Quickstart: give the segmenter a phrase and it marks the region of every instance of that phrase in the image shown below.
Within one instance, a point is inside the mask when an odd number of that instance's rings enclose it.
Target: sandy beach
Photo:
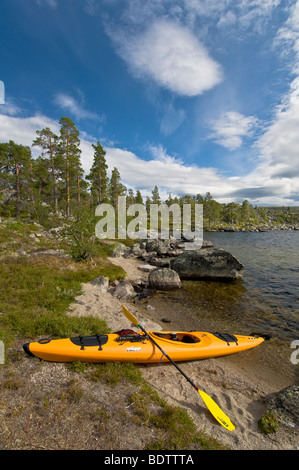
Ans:
[[[199,388],[207,393],[214,399],[230,418],[236,428],[233,432],[227,431],[215,421],[207,409],[201,398],[186,380],[171,364],[155,365],[140,365],[145,380],[164,398],[171,404],[180,406],[187,410],[199,429],[214,437],[228,447],[234,450],[290,450],[297,449],[299,445],[299,434],[297,429],[281,424],[277,433],[266,435],[262,434],[258,427],[258,420],[265,414],[268,397],[291,384],[289,377],[280,376],[269,368],[265,370],[262,364],[258,363],[256,351],[252,350],[239,355],[180,364],[181,368],[194,382]],[[115,297],[109,291],[102,293],[91,283],[83,284],[83,294],[76,298],[76,303],[71,305],[69,314],[81,316],[90,315],[105,319],[111,331],[133,327],[122,313],[121,304],[124,303],[146,329],[166,329],[170,327],[158,319],[163,317],[163,311],[158,314],[150,305],[150,299],[139,302],[132,300],[123,301]],[[109,259],[112,263],[122,266],[126,272],[128,280],[146,279],[148,274],[137,269],[138,265],[144,264],[139,259],[118,257]],[[175,324],[171,323],[171,330],[175,328]]]

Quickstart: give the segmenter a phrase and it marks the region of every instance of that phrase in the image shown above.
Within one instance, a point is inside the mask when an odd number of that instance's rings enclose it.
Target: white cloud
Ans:
[[[20,107],[15,104],[12,100],[8,99],[6,99],[4,105],[5,106],[1,106],[1,110],[3,114],[9,115],[12,116],[17,115],[21,113],[21,111]]]
[[[291,67],[291,71],[296,74],[299,74],[299,63],[298,65],[299,57],[299,0],[290,8],[290,14],[287,20],[283,26],[279,29],[275,43],[275,45],[279,47],[279,52],[284,56],[288,56],[291,55],[294,59],[290,61]]]
[[[220,65],[211,58],[203,45],[188,29],[168,20],[156,20],[142,32],[131,35],[123,30],[114,31],[109,33],[116,47],[118,53],[128,65],[130,70],[137,78],[150,79],[163,88],[184,96],[197,96],[217,85],[222,80],[222,73]]]
[[[274,179],[260,168],[244,176],[227,177],[214,168],[202,167],[195,165],[188,165],[169,155],[162,146],[149,148],[154,158],[146,161],[129,151],[118,148],[108,148],[106,156],[111,169],[115,166],[119,169],[123,182],[130,187],[140,189],[143,195],[150,195],[155,185],[159,187],[161,197],[167,199],[167,194],[178,195],[188,194],[193,195],[200,194],[204,195],[209,191],[216,200],[223,203],[234,201],[241,202],[246,198],[254,204],[277,205],[287,205],[298,204],[298,193],[295,188],[298,187],[299,179]]]
[[[140,25],[144,31],[145,26],[153,23],[159,19],[163,18],[171,21],[180,22],[199,35],[212,25],[216,25],[220,27],[229,26],[233,26],[242,30],[247,29],[250,27],[257,33],[263,32],[262,27],[266,22],[270,21],[273,10],[281,3],[281,0],[172,0],[112,0],[115,4],[115,8],[120,12],[119,17],[119,21],[130,27]],[[235,29],[232,30],[235,35]]]
[[[252,135],[252,129],[256,126],[257,122],[257,118],[253,116],[245,116],[239,113],[234,111],[230,111],[222,114],[219,119],[210,121],[210,126],[213,131],[209,137],[219,144],[230,150],[235,150],[241,146],[244,138]]]
[[[194,26],[197,20],[203,18],[216,23],[218,27],[232,26],[233,25],[243,30],[252,27],[257,32],[262,32],[262,26],[271,16],[273,9],[279,5],[281,0],[244,0],[240,1],[230,0],[183,0],[186,17],[186,21]]]
[[[93,112],[86,110],[82,104],[78,102],[78,100],[67,94],[63,93],[59,93],[55,95],[54,100],[55,105],[66,111],[70,112],[77,120],[86,119],[91,119],[102,120],[105,118]]]
[[[57,122],[47,117],[40,114],[34,116],[23,118],[25,117],[7,116],[9,115],[0,114],[0,142],[7,142],[10,140],[12,140],[18,144],[20,144],[31,147],[33,140],[37,137],[36,130],[40,130],[45,127],[48,127],[52,129],[54,133],[59,131],[59,127]]]
[[[229,27],[235,24],[237,20],[236,17],[236,16],[233,12],[229,11],[228,11],[220,18],[217,24],[217,26],[221,28],[230,26]]]
[[[280,4],[281,0],[242,0],[242,2],[239,2],[238,9],[238,20],[242,28],[253,27],[253,32],[263,32],[263,26],[269,19],[274,9]]]
[[[161,145],[150,145],[149,144],[148,149],[154,160],[160,161],[167,164],[172,164],[177,163],[175,164],[183,165],[183,161],[177,157],[168,155],[167,150]]]
[[[278,32],[276,40],[276,47],[279,43],[282,54],[292,54],[292,65],[293,79],[286,95],[282,98],[281,103],[275,110],[272,120],[262,136],[257,140],[257,147],[260,152],[260,163],[257,169],[264,178],[270,178],[277,181],[284,181],[284,184],[289,184],[292,191],[298,194],[299,190],[298,177],[299,179],[299,160],[298,156],[299,140],[299,30],[299,0],[289,10],[290,13],[288,19]]]
[[[195,165],[186,165],[172,157],[167,155],[162,149],[157,148],[152,150],[156,154],[154,159],[145,161],[129,151],[117,148],[108,148],[106,156],[111,168],[115,166],[119,169],[122,179],[125,184],[137,188],[146,193],[150,193],[156,184],[163,193],[171,192],[173,194],[204,194],[209,191],[216,196],[222,197],[223,192],[230,192],[235,189],[235,185],[221,176],[216,169],[210,168],[201,168]]]
[[[299,76],[291,83],[290,91],[283,101],[282,105],[278,107],[275,115],[273,121],[258,141],[257,145],[260,150],[261,156],[261,163],[260,168],[269,175],[277,178],[279,177],[292,178],[299,175],[299,160],[298,156],[299,142]]]

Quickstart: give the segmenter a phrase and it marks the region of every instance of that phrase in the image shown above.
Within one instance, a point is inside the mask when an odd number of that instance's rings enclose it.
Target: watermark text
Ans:
[[[5,347],[3,341],[0,340],[0,365],[5,363]]]
[[[143,204],[133,204],[127,207],[126,202],[126,196],[118,196],[117,212],[112,204],[105,203],[98,205],[94,214],[102,218],[97,222],[95,232],[98,239],[123,239],[128,238],[133,239],[169,239],[172,237],[176,239],[183,238],[190,243],[186,243],[186,249],[198,249],[202,246],[203,238],[203,208],[202,204],[183,204],[182,208],[179,204],[173,204],[169,206],[165,203],[159,204],[150,203],[149,212]]]
[[[297,348],[291,355],[291,360],[292,364],[297,365],[298,365],[299,361],[299,340],[294,340],[291,344],[291,348],[293,349]]]
[[[0,105],[3,104],[5,104],[5,89],[4,82],[0,80]]]

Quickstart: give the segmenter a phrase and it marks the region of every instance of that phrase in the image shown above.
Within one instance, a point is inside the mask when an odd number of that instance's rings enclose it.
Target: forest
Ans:
[[[127,188],[122,182],[120,173],[116,167],[109,170],[109,162],[106,157],[106,152],[99,141],[92,145],[94,150],[93,163],[88,174],[83,172],[79,132],[74,122],[68,117],[60,117],[60,135],[55,135],[49,127],[36,131],[36,137],[31,146],[41,149],[38,158],[33,158],[31,148],[12,141],[0,144],[0,217],[4,218],[11,217],[31,219],[43,224],[55,221],[78,219],[83,210],[93,212],[100,203],[110,203],[117,209],[118,196],[126,196],[127,206],[136,203],[144,204],[148,212],[150,203],[165,203],[169,206],[175,202],[181,206],[187,203],[192,205],[198,203],[203,204],[204,229],[218,229],[226,226],[244,228],[257,226],[294,225],[299,223],[298,208],[282,207],[262,207],[254,206],[245,199],[242,203],[232,202],[225,204],[217,202],[209,192],[203,194],[172,196],[170,193],[165,201],[161,199],[158,186],[154,186],[150,195],[143,196],[140,189]]]

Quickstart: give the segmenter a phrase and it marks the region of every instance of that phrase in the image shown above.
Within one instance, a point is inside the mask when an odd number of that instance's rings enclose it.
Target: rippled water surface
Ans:
[[[213,244],[229,251],[240,261],[244,264],[245,268],[243,280],[239,285],[231,286],[228,290],[234,298],[230,300],[228,295],[225,303],[227,308],[230,303],[231,314],[248,327],[248,324],[252,323],[282,338],[295,339],[299,338],[299,231],[271,231],[267,232],[227,233],[206,233],[205,238],[210,240]],[[214,292],[218,302],[224,293]]]

